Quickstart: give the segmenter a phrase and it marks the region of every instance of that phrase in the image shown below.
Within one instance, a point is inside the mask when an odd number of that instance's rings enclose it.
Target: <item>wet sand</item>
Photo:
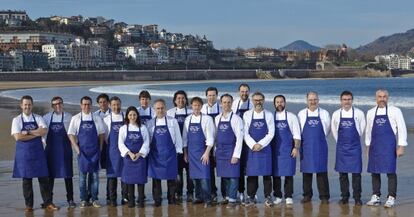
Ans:
[[[162,207],[155,208],[151,197],[151,181],[147,183],[145,188],[147,197],[146,207],[130,209],[125,206],[120,206],[113,208],[105,205],[106,180],[104,171],[100,172],[99,198],[103,208],[68,209],[66,202],[66,193],[63,180],[57,179],[55,185],[54,202],[62,208],[54,212],[44,210],[40,208],[41,199],[39,191],[38,182],[34,180],[34,189],[35,209],[33,213],[24,213],[24,199],[22,194],[21,179],[11,179],[14,154],[14,141],[10,134],[10,127],[12,118],[19,113],[18,101],[6,98],[0,98],[0,186],[0,193],[3,197],[0,201],[0,216],[132,216],[253,216],[282,216],[291,217],[300,216],[311,217],[316,216],[320,217],[331,216],[358,216],[381,217],[387,216],[408,217],[414,216],[414,167],[411,160],[414,155],[414,151],[410,146],[406,150],[406,155],[398,161],[398,204],[395,208],[387,209],[383,207],[370,207],[366,206],[354,207],[352,198],[349,205],[336,205],[340,197],[338,175],[333,169],[332,161],[334,157],[330,151],[329,179],[331,192],[331,203],[327,205],[320,205],[315,180],[313,185],[314,195],[312,203],[303,205],[299,203],[302,191],[302,178],[298,171],[295,177],[295,191],[293,197],[295,204],[291,207],[280,205],[269,208],[263,206],[263,189],[260,180],[258,194],[260,203],[255,207],[245,207],[239,206],[234,209],[228,209],[220,205],[205,209],[200,205],[185,204],[169,206],[165,198],[166,186],[163,182],[164,198]],[[138,82],[0,82],[0,89],[15,89],[33,87],[72,86],[98,84],[129,84]],[[362,172],[363,202],[369,200],[371,193],[371,179],[369,174]],[[36,102],[34,113],[44,114],[49,110],[49,104]],[[74,193],[75,203],[79,203],[78,177],[75,165],[74,178]],[[384,203],[387,190],[386,177],[383,176],[382,199]],[[79,111],[79,106],[65,105],[66,110],[74,114]],[[414,140],[414,136],[410,130],[409,143]],[[364,164],[364,172],[366,167],[366,158]],[[216,186],[220,186],[218,178]],[[331,145],[330,150],[334,150]]]

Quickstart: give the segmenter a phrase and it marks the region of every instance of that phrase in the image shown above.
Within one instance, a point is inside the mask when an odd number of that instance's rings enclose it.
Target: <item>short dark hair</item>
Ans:
[[[21,104],[23,101],[24,100],[30,100],[33,105],[33,98],[29,95],[25,95],[21,97],[20,102]]]
[[[277,103],[276,102],[276,99],[279,98],[283,98],[284,102],[286,102],[285,96],[283,95],[277,95],[274,97],[273,104]]]
[[[153,103],[153,105],[154,105],[159,102],[164,103],[162,104],[166,105],[166,103],[164,99],[158,98],[160,99],[156,99]]]
[[[259,92],[255,92],[252,96],[252,98],[257,95],[263,97],[261,98],[265,99],[265,97],[263,93]]]
[[[109,102],[109,96],[107,94],[103,93],[101,94],[99,94],[96,99],[96,102],[99,103],[99,100],[102,98],[107,99],[105,100]]]
[[[174,93],[173,102],[173,103],[176,108],[177,104],[176,105],[175,101],[178,95],[184,95],[186,101],[185,106],[188,106],[188,98],[186,92],[183,90],[179,90]]]
[[[220,100],[221,102],[224,97],[228,97],[232,100],[230,101],[233,101],[233,99],[232,95],[231,95],[227,93],[223,94],[220,98]]]
[[[351,96],[351,99],[353,99],[353,95],[351,91],[346,90],[342,92],[340,96],[340,100],[343,96],[348,95],[346,96]]]
[[[121,100],[118,96],[114,96],[110,98],[109,102],[116,101],[122,102],[121,101]]]
[[[90,101],[91,105],[92,103],[92,99],[88,96],[84,96],[80,99],[80,103],[81,105],[83,100],[87,100]]]
[[[149,92],[146,90],[142,90],[139,94],[139,99],[143,98],[147,98],[151,100],[151,96]]]
[[[217,96],[218,94],[218,89],[215,87],[208,87],[205,92],[206,97],[208,93],[208,91],[215,91]]]
[[[238,89],[239,91],[241,87],[247,87],[250,92],[250,88],[248,84],[247,83],[243,83],[241,84],[240,84]]]
[[[193,97],[191,100],[191,104],[194,104],[192,103],[197,102],[201,104],[202,106],[203,104],[203,100],[199,97]]]
[[[141,120],[140,115],[136,107],[134,106],[129,106],[126,111],[125,119],[124,120],[124,124],[129,124],[129,120],[128,117],[129,113],[133,111],[136,112],[137,116],[137,121],[136,121],[138,126],[141,127]]]
[[[60,100],[63,104],[63,100],[62,97],[58,96],[54,96],[51,100],[51,103],[56,100]]]

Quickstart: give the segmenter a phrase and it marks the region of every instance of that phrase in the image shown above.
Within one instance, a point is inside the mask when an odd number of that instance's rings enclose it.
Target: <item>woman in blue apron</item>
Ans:
[[[50,189],[53,196],[54,180],[56,178],[64,178],[67,194],[67,201],[69,202],[69,206],[75,206],[73,202],[73,184],[72,180],[73,174],[73,157],[71,145],[67,132],[64,125],[64,121],[65,113],[61,112],[62,117],[60,122],[53,122],[54,111],[51,114],[48,134],[47,135],[46,145],[45,150],[47,158],[49,173],[49,177]]]
[[[135,206],[135,193],[134,195],[135,184],[139,185],[138,186],[138,205],[143,208],[144,204],[144,187],[147,180],[147,160],[142,155],[140,151],[142,150],[145,141],[141,130],[146,130],[146,127],[140,123],[139,113],[136,108],[131,106],[127,109],[125,121],[127,123],[121,128],[126,128],[126,136],[123,142],[128,150],[123,159],[122,177],[121,180],[127,185],[128,193],[128,206],[132,208]],[[131,131],[130,127],[134,126],[138,128],[138,131]]]
[[[106,168],[106,172],[108,180],[107,184],[108,184],[109,195],[110,197],[110,202],[112,206],[116,206],[117,194],[117,177],[121,177],[123,164],[123,160],[120,153],[118,146],[119,129],[123,126],[124,122],[124,116],[121,112],[122,121],[113,121],[113,112],[109,115],[111,120],[110,131],[108,138],[107,155],[108,153],[106,164],[107,162]],[[112,105],[112,98],[111,103]]]
[[[337,142],[336,153],[335,170],[340,173],[341,198],[342,196],[341,202],[348,203],[349,193],[348,173],[352,173],[353,184],[355,201],[358,202],[360,201],[361,193],[361,183],[362,161],[362,152],[361,147],[360,136],[357,130],[354,115],[355,111],[352,107],[352,117],[348,118],[344,118],[342,115],[342,108],[340,114],[340,118],[338,130],[338,137]]]
[[[302,135],[302,142],[300,150],[300,169],[304,176],[303,180],[303,184],[304,198],[303,202],[309,202],[311,199],[313,194],[312,189],[312,177],[313,173],[317,173],[318,178],[317,179],[318,184],[319,196],[321,200],[329,200],[329,186],[327,176],[327,170],[328,150],[326,138],[324,130],[320,116],[320,109],[318,108],[318,116],[314,117],[308,117],[308,109],[306,109],[306,121],[303,128]]]
[[[178,173],[177,154],[175,146],[168,128],[167,116],[164,115],[165,125],[157,125],[157,118],[154,119],[154,131],[152,137],[151,146],[150,144],[151,149],[148,160],[148,176],[153,178],[153,195],[156,207],[157,206],[161,205],[161,197],[162,191],[161,184],[161,180],[167,180],[168,188],[168,198],[169,204],[175,204],[175,182]],[[156,105],[157,103],[153,104]]]

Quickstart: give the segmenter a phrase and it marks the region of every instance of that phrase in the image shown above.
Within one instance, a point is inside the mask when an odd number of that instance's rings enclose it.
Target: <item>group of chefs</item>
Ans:
[[[117,206],[117,201],[130,207],[144,207],[146,198],[145,188],[148,178],[152,178],[152,197],[156,208],[162,204],[162,181],[166,180],[168,205],[180,204],[184,198],[183,185],[185,179],[186,186],[186,201],[195,204],[201,203],[207,208],[217,203],[216,176],[220,178],[221,204],[226,204],[226,208],[233,208],[240,204],[247,206],[256,205],[259,176],[263,181],[265,207],[284,203],[291,206],[294,202],[292,198],[297,158],[300,162],[300,171],[303,176],[303,197],[301,203],[311,202],[313,194],[312,181],[315,173],[321,204],[328,204],[330,197],[328,174],[328,136],[331,131],[336,142],[335,169],[339,174],[341,197],[339,204],[348,204],[350,195],[348,174],[352,174],[352,194],[356,207],[363,204],[361,199],[362,147],[361,140],[364,133],[368,165],[367,171],[372,177],[372,198],[365,204],[377,207],[381,202],[381,174],[386,174],[388,179],[388,193],[384,207],[391,207],[395,205],[397,189],[396,159],[404,154],[404,148],[407,144],[407,130],[401,110],[388,104],[389,94],[386,89],[378,89],[375,94],[377,105],[364,114],[361,110],[353,106],[353,94],[349,91],[343,91],[340,96],[340,108],[331,115],[319,105],[318,92],[311,91],[306,94],[307,106],[296,115],[286,110],[287,99],[281,94],[273,98],[274,112],[264,108],[265,96],[260,92],[250,93],[249,85],[245,83],[239,85],[237,100],[227,93],[218,97],[218,89],[210,86],[205,92],[207,104],[199,97],[188,99],[185,91],[179,89],[173,96],[174,107],[167,110],[165,99],[157,99],[151,103],[151,94],[146,89],[139,93],[139,107],[130,106],[123,113],[121,99],[115,95],[111,98],[106,94],[100,94],[96,100],[100,110],[92,112],[92,99],[86,95],[80,99],[80,112],[73,116],[63,109],[63,99],[58,96],[51,98],[52,111],[42,116],[33,113],[33,100],[31,96],[23,96],[20,101],[21,113],[13,119],[11,133],[16,141],[16,153],[12,178],[23,178],[23,193],[27,212],[33,211],[33,195],[32,178],[38,178],[44,208],[50,210],[59,209],[53,202],[54,178],[64,178],[69,209],[76,207],[73,196],[73,154],[76,158],[79,173],[80,209],[89,206],[100,207],[98,196],[100,169],[106,169],[106,198],[108,206]],[[138,190],[138,198],[135,197],[135,184]],[[120,198],[117,192],[119,185],[121,190]],[[284,177],[283,194],[281,177]]]

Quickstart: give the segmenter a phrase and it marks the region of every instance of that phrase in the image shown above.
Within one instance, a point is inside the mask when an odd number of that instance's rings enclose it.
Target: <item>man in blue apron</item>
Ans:
[[[361,142],[360,140],[366,125],[364,114],[360,109],[353,107],[352,103],[353,101],[353,94],[349,91],[343,91],[340,96],[341,108],[334,112],[332,116],[332,120],[331,129],[333,136],[337,143],[336,146],[336,154],[335,169],[339,174],[341,197],[339,204],[347,204],[350,196],[349,187],[348,173],[352,173],[352,178],[353,196],[355,200],[355,205],[362,206],[361,195],[362,190],[361,185],[362,159]]]
[[[99,109],[92,114],[97,115],[103,120],[106,117],[111,114],[111,110],[109,107],[109,97],[107,94],[104,93],[100,94],[96,97],[96,102],[98,105]],[[108,150],[106,141],[104,141],[102,150],[100,156],[100,165],[102,169],[106,169],[107,163],[107,154],[108,156],[107,150]],[[108,179],[107,181],[106,196],[107,203],[109,206],[110,202],[110,198],[108,186],[109,186]],[[92,180],[90,177],[88,180],[89,185],[87,186],[92,186]],[[89,187],[88,192],[88,196],[90,199],[91,195],[91,190]]]
[[[216,116],[221,112],[221,109],[219,104],[217,100],[218,95],[218,91],[216,87],[208,87],[205,92],[207,100],[207,103],[204,104],[201,110],[201,113],[205,115],[209,115],[213,120],[214,121]],[[211,151],[210,162],[211,170],[210,172],[211,178],[210,177],[212,200],[215,204],[217,201],[217,191],[215,173],[215,168],[216,166],[214,154],[214,148],[212,153]],[[221,191],[222,195],[225,195],[225,190],[223,186],[221,186]]]
[[[247,146],[248,146],[246,166],[247,184],[247,191],[248,197],[245,201],[245,206],[250,206],[256,203],[256,195],[258,187],[258,176],[263,176],[264,193],[266,206],[272,206],[273,202],[271,196],[272,184],[271,180],[272,170],[272,151],[271,142],[273,139],[275,131],[274,118],[272,113],[264,109],[265,96],[259,92],[257,92],[252,95],[254,109],[245,112],[243,116],[245,133],[244,138]]]
[[[188,104],[188,100],[186,92],[182,90],[178,90],[178,91],[174,93],[173,102],[175,107],[168,110],[167,115],[176,119],[179,125],[181,134],[182,136],[184,125],[185,120],[188,115],[192,114],[192,109],[187,108]],[[177,158],[178,160],[178,172],[176,193],[176,197],[177,201],[182,201],[183,190],[184,174],[184,169],[186,170],[185,175],[187,192],[186,202],[193,202],[193,197],[194,187],[193,182],[190,178],[189,173],[189,167],[188,163],[184,161],[183,154],[178,154]]]
[[[249,94],[250,88],[248,84],[244,83],[243,83],[239,85],[239,90],[238,88],[240,100],[239,98],[233,101],[232,107],[232,111],[236,113],[237,115],[243,119],[244,113],[249,110],[253,108],[253,104],[249,98]],[[242,152],[240,158],[240,174],[238,188],[239,195],[239,199],[242,204],[244,204],[244,200],[245,196],[244,194],[245,190],[245,170],[246,156],[248,148],[243,139],[243,141]]]
[[[300,202],[305,203],[310,202],[313,195],[312,185],[313,173],[316,173],[317,179],[317,185],[320,199],[322,204],[328,204],[330,196],[329,189],[329,184],[327,174],[328,148],[326,137],[329,133],[330,127],[330,116],[327,111],[319,107],[319,101],[318,94],[312,91],[307,93],[307,103],[308,107],[300,111],[298,115],[301,127],[302,133],[301,139],[302,143],[300,149],[300,170],[303,174],[303,194],[304,198]]]
[[[178,204],[175,197],[176,187],[176,181],[178,173],[178,169],[177,154],[182,153],[182,141],[180,128],[176,119],[166,115],[166,105],[164,99],[159,99],[154,102],[154,109],[156,113],[156,118],[150,120],[147,124],[149,135],[151,135],[151,139],[150,150],[148,158],[148,176],[153,178],[153,189],[152,187],[154,201],[156,207],[161,205],[162,199],[161,197],[162,193],[161,180],[167,180],[168,190],[168,200],[169,204]]]
[[[282,203],[281,177],[285,176],[284,191],[284,197],[287,205],[292,205],[293,203],[292,197],[293,193],[293,177],[296,171],[296,157],[298,157],[301,138],[301,133],[298,119],[294,114],[285,110],[286,104],[286,98],[282,95],[278,95],[274,97],[275,115],[275,135],[272,143],[273,173],[273,187],[275,199],[273,202],[276,205]]]
[[[388,106],[388,99],[389,95],[387,90],[379,89],[376,93],[376,100],[377,106],[371,109],[367,113],[367,122],[365,143],[368,151],[368,172],[372,174],[372,181],[373,195],[367,205],[376,206],[380,204],[381,174],[387,174],[388,180],[388,193],[387,200],[384,206],[388,208],[395,205],[397,186],[396,163],[396,159],[404,154],[404,149],[407,144],[407,129],[403,115],[400,109],[394,106]]]
[[[48,127],[48,132],[46,138],[46,145],[45,149],[49,172],[49,183],[51,192],[53,197],[54,182],[55,178],[64,178],[66,190],[66,195],[69,208],[74,208],[76,205],[73,198],[73,157],[71,145],[67,132],[72,115],[69,113],[63,111],[63,99],[58,96],[52,98],[51,103],[53,111],[48,113],[43,117]]]
[[[91,190],[92,206],[97,208],[101,206],[98,200],[99,178],[98,174],[99,170],[100,155],[104,140],[105,140],[105,127],[101,118],[98,116],[91,113],[92,100],[89,96],[85,96],[80,99],[81,112],[74,116],[73,117],[69,126],[68,134],[71,142],[72,147],[75,151],[78,159],[79,179],[80,196],[81,200],[80,207],[83,208],[89,204],[88,191],[87,177],[92,178]]]
[[[223,199],[228,201],[227,207],[231,208],[236,206],[237,193],[238,187],[238,181],[240,174],[240,161],[239,161],[241,154],[243,142],[243,120],[237,115],[232,112],[231,106],[234,98],[228,94],[221,95],[221,104],[223,112],[217,116],[215,122],[217,131],[216,134],[216,145],[217,145],[215,154],[216,158],[216,162],[217,176],[222,177],[223,185],[226,193]]]
[[[41,116],[32,113],[33,104],[33,100],[31,96],[25,95],[20,100],[20,107],[23,112],[12,120],[11,133],[16,141],[16,151],[13,172],[13,178],[23,178],[23,195],[25,199],[25,212],[33,212],[33,189],[32,178],[38,178],[39,184],[44,206],[49,210],[55,210],[59,209],[52,203],[52,197],[49,185],[49,181],[48,177],[49,175],[46,157],[42,142],[42,136],[46,135],[47,129],[46,125]]]
[[[210,152],[214,144],[214,133],[215,129],[213,120],[210,116],[201,114],[201,108],[203,103],[201,98],[195,96],[191,101],[193,112],[193,114],[187,117],[184,124],[183,136],[184,160],[189,163],[190,177],[195,183],[195,200],[192,202],[195,204],[204,202],[204,208],[211,207],[211,198],[210,171]]]
[[[104,118],[104,122],[106,126],[107,132],[107,149],[108,149],[105,153],[107,154],[106,161],[107,187],[109,191],[109,198],[111,206],[117,206],[117,189],[118,177],[121,177],[123,162],[118,146],[118,139],[119,131],[120,127],[124,125],[124,114],[121,110],[121,98],[115,96],[110,99],[111,114]],[[121,204],[125,204],[128,200],[127,199],[127,192],[126,185],[121,182],[121,193],[122,197]]]
[[[145,90],[144,90],[139,93],[139,97],[140,107],[137,108],[140,116],[141,122],[141,123],[145,125],[147,122],[148,121],[155,117],[155,112],[151,106],[150,104],[151,98],[151,96],[149,92]]]

